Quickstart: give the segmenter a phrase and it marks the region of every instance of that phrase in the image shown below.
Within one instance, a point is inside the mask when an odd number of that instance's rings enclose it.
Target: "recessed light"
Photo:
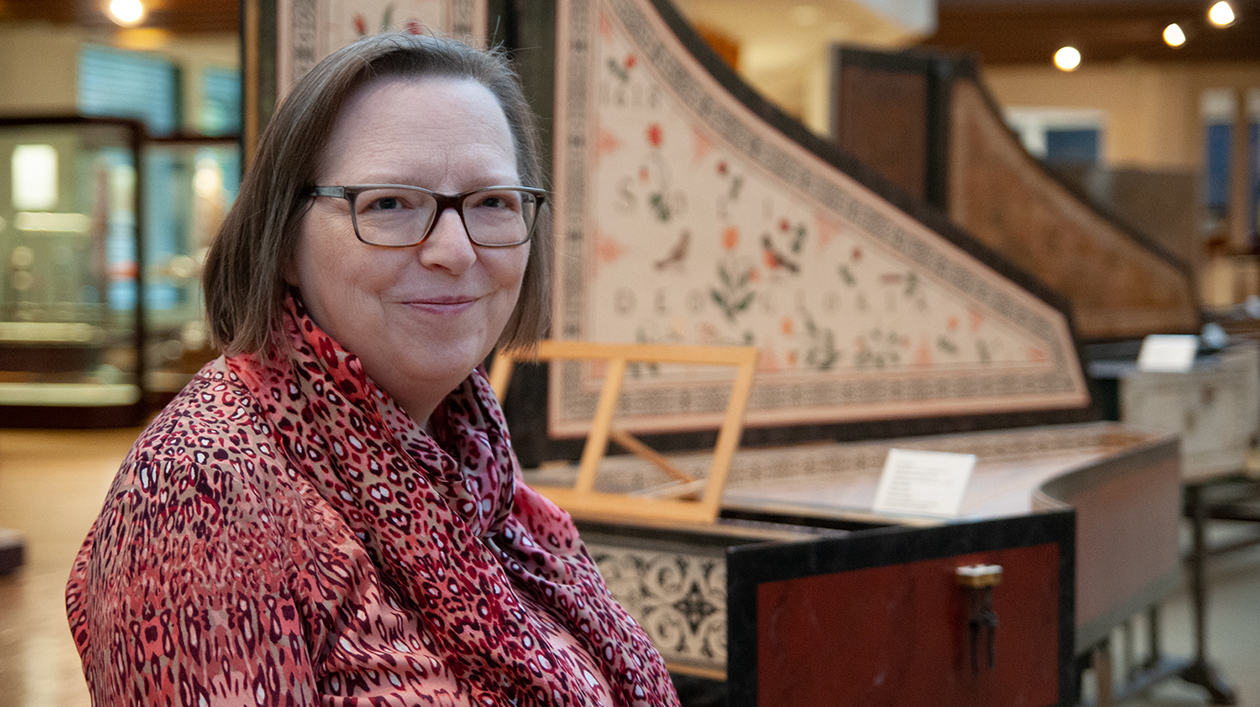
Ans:
[[[1179,47],[1185,44],[1186,40],[1186,35],[1178,23],[1171,23],[1163,30],[1163,38],[1167,45],[1171,47]]]
[[[1218,27],[1226,27],[1231,25],[1236,21],[1236,16],[1232,7],[1227,0],[1220,0],[1210,7],[1208,14],[1209,21],[1214,25]]]
[[[128,27],[138,24],[144,15],[144,7],[139,0],[111,0],[109,7],[109,13],[112,20],[117,24]]]
[[[1054,58],[1054,65],[1062,71],[1069,72],[1076,70],[1079,66],[1081,62],[1081,54],[1075,47],[1069,46],[1065,46],[1056,51]]]

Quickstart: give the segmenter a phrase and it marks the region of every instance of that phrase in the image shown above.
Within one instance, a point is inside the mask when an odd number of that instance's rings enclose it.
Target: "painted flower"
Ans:
[[[737,246],[739,233],[737,228],[733,226],[729,226],[723,232],[723,247],[727,250],[732,250]]]
[[[728,167],[726,161],[720,161],[717,166],[717,170],[720,175],[725,176],[728,171]]]
[[[763,349],[757,361],[757,372],[771,373],[779,371],[779,365],[775,353],[772,349]]]
[[[615,134],[601,127],[597,132],[596,147],[597,158],[617,152],[621,146],[621,141]]]
[[[647,133],[648,142],[654,147],[660,147],[663,142],[663,132],[659,123],[653,123],[648,126]]]
[[[637,64],[637,60],[635,55],[631,54],[626,57],[625,64],[625,68],[628,70],[633,68]]]
[[[933,359],[930,346],[926,337],[921,339],[921,343],[914,357],[913,364],[920,366],[929,366],[933,364]]]
[[[595,249],[595,254],[600,263],[611,263],[615,262],[625,254],[626,250],[616,239],[605,236],[596,238]]]
[[[854,262],[861,260],[862,256],[862,251],[860,247],[855,246],[852,251],[851,258]]]
[[[781,322],[781,327],[783,334],[789,336],[793,334],[794,328],[793,320],[789,317],[784,317]]]
[[[984,322],[985,318],[984,312],[977,307],[973,307],[969,308],[969,328],[971,333],[976,333],[980,328]]]

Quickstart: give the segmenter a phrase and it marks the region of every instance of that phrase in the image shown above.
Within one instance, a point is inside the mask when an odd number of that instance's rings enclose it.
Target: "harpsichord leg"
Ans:
[[[1193,663],[1183,669],[1180,674],[1181,678],[1190,683],[1204,687],[1209,693],[1212,705],[1233,705],[1237,703],[1237,694],[1208,658],[1207,641],[1207,598],[1206,561],[1208,555],[1205,536],[1206,514],[1206,505],[1202,496],[1203,484],[1190,483],[1185,486],[1187,509],[1190,515],[1192,531],[1192,547],[1188,562],[1190,577],[1190,589],[1195,629],[1195,658]]]

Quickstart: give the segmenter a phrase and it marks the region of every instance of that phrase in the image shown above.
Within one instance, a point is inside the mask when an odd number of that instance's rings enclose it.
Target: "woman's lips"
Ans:
[[[423,312],[448,315],[460,313],[470,308],[479,298],[471,296],[442,296],[415,299],[405,302],[409,307]]]

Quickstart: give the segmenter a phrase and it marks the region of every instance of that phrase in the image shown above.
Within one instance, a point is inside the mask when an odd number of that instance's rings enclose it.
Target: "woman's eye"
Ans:
[[[475,204],[476,208],[481,208],[499,210],[519,210],[519,200],[513,198],[509,195],[499,194],[487,194],[480,197]]]
[[[368,208],[375,210],[389,210],[402,208],[402,203],[397,197],[384,197],[376,199],[369,204]]]

